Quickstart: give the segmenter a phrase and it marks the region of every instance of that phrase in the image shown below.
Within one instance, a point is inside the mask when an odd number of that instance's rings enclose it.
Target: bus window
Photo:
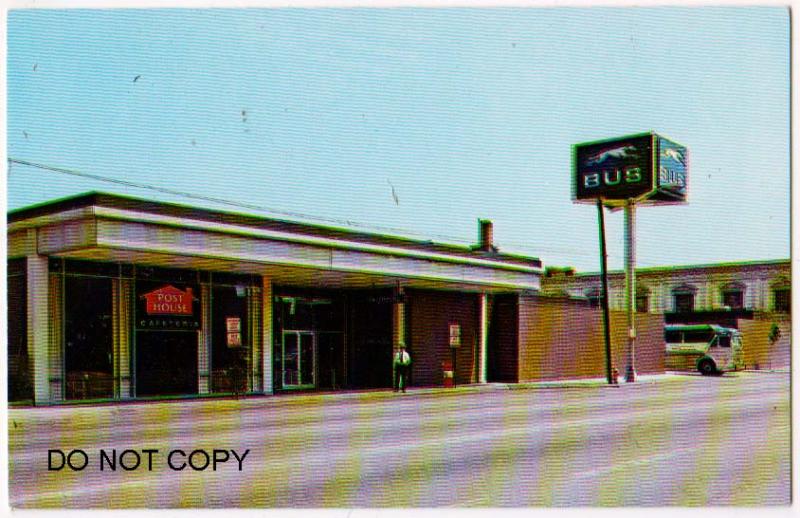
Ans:
[[[694,342],[703,343],[709,343],[716,336],[714,331],[710,329],[702,329],[698,330],[686,330],[683,332],[684,336],[684,341],[694,343]]]

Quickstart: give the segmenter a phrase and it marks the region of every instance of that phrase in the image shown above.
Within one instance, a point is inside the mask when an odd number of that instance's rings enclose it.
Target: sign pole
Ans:
[[[624,204],[625,282],[625,295],[628,329],[625,378],[627,382],[635,382],[635,346],[636,334],[635,317],[636,295],[635,268],[635,205],[639,199],[644,204],[661,204],[686,203],[687,197],[688,152],[686,147],[651,132],[578,144],[572,146],[572,159],[574,179],[572,196],[574,202],[603,200],[607,203]]]
[[[628,331],[627,365],[626,370],[626,382],[630,383],[635,382],[635,340],[636,336],[635,321],[635,302],[636,298],[635,265],[635,203],[633,199],[628,199],[625,204],[624,213],[625,276]]]
[[[604,220],[603,206],[602,202],[598,197],[597,201],[598,219],[600,239],[601,254],[602,304],[605,350],[605,363],[607,380],[609,384],[615,384],[612,380],[611,343],[610,337],[609,322],[608,280],[607,277],[607,257]]]

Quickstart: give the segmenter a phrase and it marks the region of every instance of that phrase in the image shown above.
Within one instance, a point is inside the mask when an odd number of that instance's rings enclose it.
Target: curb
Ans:
[[[634,388],[638,386],[667,382],[678,382],[687,376],[694,377],[689,373],[675,371],[660,375],[647,375],[638,377],[634,383],[627,383],[622,380],[617,384],[608,384],[604,377],[581,380],[560,380],[520,383],[493,383],[460,385],[452,388],[438,387],[412,387],[404,394],[395,393],[390,389],[377,389],[373,390],[294,394],[246,395],[235,398],[231,396],[178,398],[173,399],[90,402],[84,403],[78,402],[43,406],[11,405],[8,410],[84,409],[97,408],[119,409],[125,407],[144,407],[162,404],[182,403],[197,404],[215,404],[243,408],[263,405],[270,406],[291,406],[318,403],[330,403],[350,401],[362,402],[377,401],[407,396],[425,397],[454,396],[496,391],[602,389]],[[736,373],[777,374],[791,374],[789,369],[777,369],[773,370],[743,370]]]
[[[778,368],[776,369],[761,369],[757,370],[753,369],[746,369],[738,372],[746,373],[765,374],[791,374],[791,368]]]

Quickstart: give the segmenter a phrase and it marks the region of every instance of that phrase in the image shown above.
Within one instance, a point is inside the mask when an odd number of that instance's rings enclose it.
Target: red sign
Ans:
[[[227,346],[230,348],[237,347],[241,347],[241,333],[237,332],[228,332],[227,335]]]
[[[241,319],[238,317],[226,317],[226,329],[228,333],[241,332]]]
[[[193,301],[194,297],[192,288],[187,288],[185,292],[170,285],[168,285],[143,295],[142,297],[146,299],[146,313],[149,315],[178,315],[189,316],[193,315]]]

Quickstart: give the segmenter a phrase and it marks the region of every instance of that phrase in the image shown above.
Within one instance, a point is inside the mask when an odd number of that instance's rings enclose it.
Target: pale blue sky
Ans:
[[[585,272],[599,267],[596,209],[571,203],[570,144],[652,130],[689,147],[691,159],[689,205],[638,209],[637,265],[646,266],[789,257],[789,13],[784,7],[657,8],[355,9],[139,10],[15,10],[8,14],[8,155],[13,158],[290,212],[351,221],[437,241],[471,243],[476,239],[478,218],[492,218],[499,248],[540,257],[546,265],[572,265]],[[9,209],[93,189],[212,207],[201,202],[14,165],[7,176]],[[622,268],[622,214],[608,216],[610,268]]]

